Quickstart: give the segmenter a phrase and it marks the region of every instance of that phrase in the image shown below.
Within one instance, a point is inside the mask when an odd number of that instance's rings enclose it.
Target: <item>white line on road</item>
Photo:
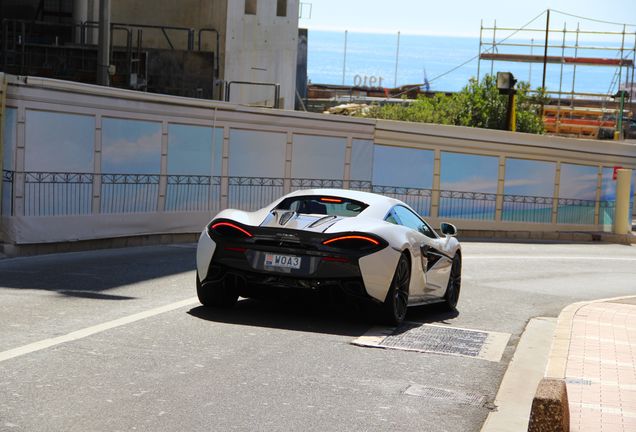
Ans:
[[[462,259],[473,259],[477,260],[481,259],[490,260],[494,259],[499,260],[527,260],[531,259],[546,260],[564,260],[609,261],[636,261],[636,257],[609,257],[593,256],[595,257],[587,256],[552,256],[530,255],[521,256],[519,255],[465,255]]]
[[[0,362],[27,354],[45,349],[61,344],[77,340],[108,330],[164,313],[184,307],[193,305],[198,303],[197,297],[193,297],[188,299],[138,313],[86,328],[53,338],[46,339],[2,352],[0,352]]]

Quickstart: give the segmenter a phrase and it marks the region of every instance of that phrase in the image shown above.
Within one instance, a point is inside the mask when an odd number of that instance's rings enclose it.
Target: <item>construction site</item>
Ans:
[[[477,79],[484,71],[484,66],[488,66],[490,75],[497,69],[498,63],[520,62],[541,65],[542,74],[540,88],[544,90],[547,101],[542,110],[545,129],[547,133],[564,136],[599,139],[636,138],[636,121],[634,117],[634,99],[636,92],[634,81],[634,66],[636,58],[636,31],[628,32],[626,24],[620,31],[583,30],[578,22],[576,29],[568,29],[565,23],[562,29],[550,28],[550,9],[545,14],[545,28],[527,26],[520,28],[497,27],[496,22],[491,27],[481,24],[480,33]],[[577,87],[577,68],[607,68],[614,72],[611,81],[607,83],[608,91],[603,93],[591,91]],[[558,65],[559,88],[546,88],[546,77],[549,65]],[[530,43],[518,42],[527,38]]]

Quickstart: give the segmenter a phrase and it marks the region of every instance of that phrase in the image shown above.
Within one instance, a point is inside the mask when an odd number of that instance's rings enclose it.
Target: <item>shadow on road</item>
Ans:
[[[249,299],[241,299],[233,309],[206,308],[202,306],[191,309],[187,313],[197,318],[220,323],[281,329],[296,331],[330,334],[354,337],[360,336],[367,332],[371,326],[380,325],[375,317],[354,305],[330,304],[323,301],[310,301],[306,299],[293,298],[278,302]],[[445,311],[439,306],[433,305],[410,308],[406,320],[429,323],[440,322],[456,317],[458,313]]]
[[[195,249],[182,247],[152,246],[146,247],[104,250],[39,256],[4,260],[0,261],[0,288],[35,289],[40,290],[55,291],[62,295],[103,300],[127,300],[135,298],[102,293],[110,289],[195,270]]]

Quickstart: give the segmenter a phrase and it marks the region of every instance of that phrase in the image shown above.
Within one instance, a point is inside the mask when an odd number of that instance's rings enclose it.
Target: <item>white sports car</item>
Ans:
[[[198,241],[196,286],[199,300],[205,306],[228,307],[234,305],[239,297],[257,297],[275,290],[334,290],[374,305],[385,323],[398,324],[404,320],[408,306],[444,301],[449,308],[456,309],[461,283],[461,249],[456,237],[456,227],[447,223],[441,223],[442,238],[407,205],[399,200],[367,192],[335,189],[297,190],[254,212],[229,209],[221,211],[205,228]]]

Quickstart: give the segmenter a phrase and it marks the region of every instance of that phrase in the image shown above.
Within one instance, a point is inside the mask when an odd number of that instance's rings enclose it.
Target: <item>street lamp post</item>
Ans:
[[[507,117],[506,126],[508,131],[516,131],[516,118],[515,99],[516,91],[514,87],[517,81],[511,72],[497,72],[497,87],[500,94],[508,94]]]

